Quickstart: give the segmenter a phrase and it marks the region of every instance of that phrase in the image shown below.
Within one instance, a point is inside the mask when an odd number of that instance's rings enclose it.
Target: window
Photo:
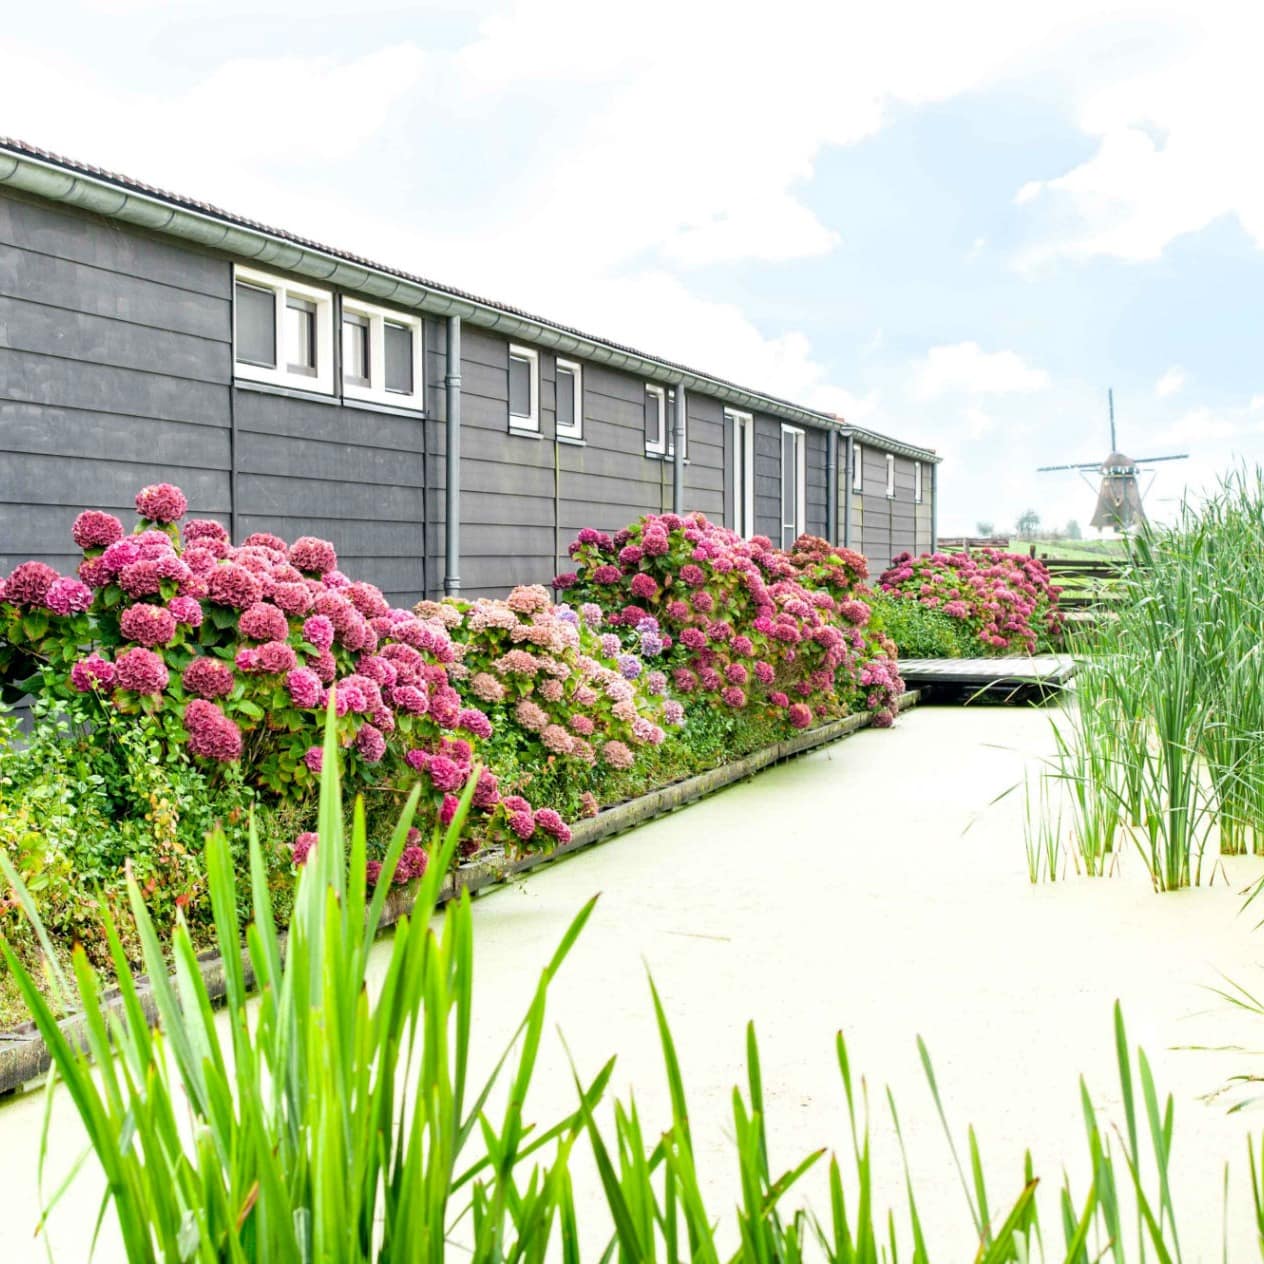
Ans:
[[[556,364],[556,433],[558,437],[580,440],[583,436],[583,413],[582,368],[578,363],[558,358]]]
[[[853,492],[859,493],[863,492],[863,479],[862,450],[860,444],[853,442],[852,449],[852,459],[851,484]]]
[[[914,495],[915,503],[923,503],[923,464],[919,461],[914,463]]]
[[[333,300],[331,292],[243,267],[235,267],[234,290],[234,358],[237,378],[325,393],[333,393]]]
[[[417,317],[367,304],[351,297],[342,299],[342,374],[344,398],[396,407],[421,409],[423,397],[421,378],[417,367],[421,362],[421,319]]]
[[[754,532],[754,432],[753,417],[749,414],[726,409],[725,415],[730,429],[730,443],[733,496],[733,520],[730,527],[739,535],[749,538]]]
[[[782,548],[789,548],[805,530],[805,436],[803,430],[782,424],[781,431],[781,470],[782,492],[781,498]]]
[[[539,433],[539,370],[538,353],[533,349],[511,344],[509,348],[508,382],[509,400],[509,423],[511,430],[533,433]]]
[[[895,457],[891,454],[886,454],[886,496],[893,499],[895,495]]]
[[[343,310],[343,369],[344,385],[371,386],[370,374],[371,358],[370,340],[371,326],[368,318],[353,312]]]
[[[666,392],[662,386],[647,384],[645,388],[644,401],[644,437],[646,454],[664,455],[667,449],[666,430]]]

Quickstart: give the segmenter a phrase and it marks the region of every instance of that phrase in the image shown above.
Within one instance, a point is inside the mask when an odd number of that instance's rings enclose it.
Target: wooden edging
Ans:
[[[535,853],[512,863],[476,863],[461,867],[446,878],[438,901],[443,904],[464,890],[472,894],[584,850],[664,814],[694,802],[777,763],[851,735],[871,724],[869,713],[860,713],[802,732],[736,760],[604,810],[595,817],[580,821],[573,829],[571,841],[548,852]],[[0,1034],[0,1096],[11,1094],[43,1076],[51,1064],[46,1044],[32,1023]],[[200,971],[212,1001],[220,1001],[226,992],[223,959],[210,952],[200,959]],[[401,890],[399,896],[388,898],[379,929],[386,930],[412,909],[412,893]],[[86,1047],[86,1019],[73,1013],[58,1024],[69,1040],[81,1048]],[[149,983],[142,977],[137,980],[138,999],[149,1020],[157,1022],[157,1010]],[[901,712],[915,705],[920,695],[914,689],[901,696],[898,704]],[[243,949],[242,959],[248,987],[254,982],[248,955]],[[118,1008],[117,990],[107,993],[106,1007]]]

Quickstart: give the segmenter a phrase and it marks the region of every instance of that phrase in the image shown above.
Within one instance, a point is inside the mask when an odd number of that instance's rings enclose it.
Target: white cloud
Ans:
[[[1155,395],[1159,398],[1165,398],[1179,393],[1186,384],[1186,376],[1183,370],[1177,366],[1172,366],[1157,381],[1155,387]]]
[[[1075,258],[1108,255],[1135,261],[1157,258],[1176,237],[1199,230],[1229,214],[1264,248],[1264,167],[1251,159],[1258,149],[1258,119],[1264,111],[1264,78],[1258,73],[1258,50],[1264,40],[1264,9],[1230,0],[1133,10],[1147,20],[1137,28],[1132,49],[1103,42],[1098,73],[1076,93],[1075,105],[1080,127],[1098,142],[1093,156],[1058,176],[1024,183],[1014,199],[1020,205],[1047,208],[1056,227],[1019,259],[1028,268],[1060,256]]]
[[[916,398],[926,400],[949,394],[979,395],[990,394],[1028,393],[1046,389],[1050,384],[1049,375],[1043,370],[1029,365],[1021,356],[1010,350],[986,352],[974,340],[933,347],[914,368],[913,393]]]

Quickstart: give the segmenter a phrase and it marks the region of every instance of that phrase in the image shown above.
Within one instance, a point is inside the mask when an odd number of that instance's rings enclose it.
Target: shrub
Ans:
[[[675,693],[734,710],[752,707],[774,710],[786,727],[806,728],[815,721],[847,712],[863,700],[881,723],[890,723],[901,686],[894,662],[894,648],[879,635],[864,631],[870,614],[860,583],[864,562],[853,554],[834,553],[825,542],[804,536],[788,554],[774,548],[765,536],[746,540],[700,515],[649,515],[612,536],[588,528],[569,547],[577,569],[554,580],[583,610],[594,605],[625,649],[644,652],[647,639],[663,663]]]
[[[882,630],[895,644],[901,658],[959,658],[978,653],[978,642],[976,634],[966,621],[946,614],[940,609],[928,606],[919,601],[904,600],[897,596],[880,593],[875,595],[872,604],[874,625]]]
[[[95,704],[94,723],[104,727],[121,716],[152,717],[164,753],[180,746],[212,783],[234,776],[282,801],[309,799],[321,761],[316,739],[325,702],[332,696],[349,787],[399,793],[422,774],[421,823],[448,819],[491,727],[485,712],[464,703],[455,686],[459,654],[443,621],[392,608],[378,588],[340,573],[333,544],[307,536],[292,543],[258,532],[235,547],[220,523],[198,519],[180,525],[187,504],[180,490],[163,483],[137,494],[139,525],[131,536],[114,516],[91,510],[77,518],[71,534],[85,553],[76,578],[60,576],[41,562],[22,563],[0,587],[0,673],[45,667],[33,685],[65,705],[83,697]],[[516,808],[502,809],[493,779],[474,800],[482,838],[517,844],[524,834]]]
[[[880,590],[897,598],[913,600],[963,623],[975,636],[975,649],[990,654],[1013,652],[1034,653],[1055,644],[1061,634],[1062,616],[1056,603],[1060,590],[1052,584],[1046,567],[1038,559],[985,547],[972,553],[912,555],[906,552],[897,556],[879,579]]]

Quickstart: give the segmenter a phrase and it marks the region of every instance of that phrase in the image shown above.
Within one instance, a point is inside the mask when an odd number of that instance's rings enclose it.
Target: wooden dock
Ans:
[[[1046,697],[1063,689],[1076,672],[1076,661],[1069,655],[1043,655],[1026,657],[959,659],[903,659],[899,665],[901,677],[909,687],[947,691],[968,696],[985,694],[993,699],[1002,695],[1022,701],[1032,696]]]

